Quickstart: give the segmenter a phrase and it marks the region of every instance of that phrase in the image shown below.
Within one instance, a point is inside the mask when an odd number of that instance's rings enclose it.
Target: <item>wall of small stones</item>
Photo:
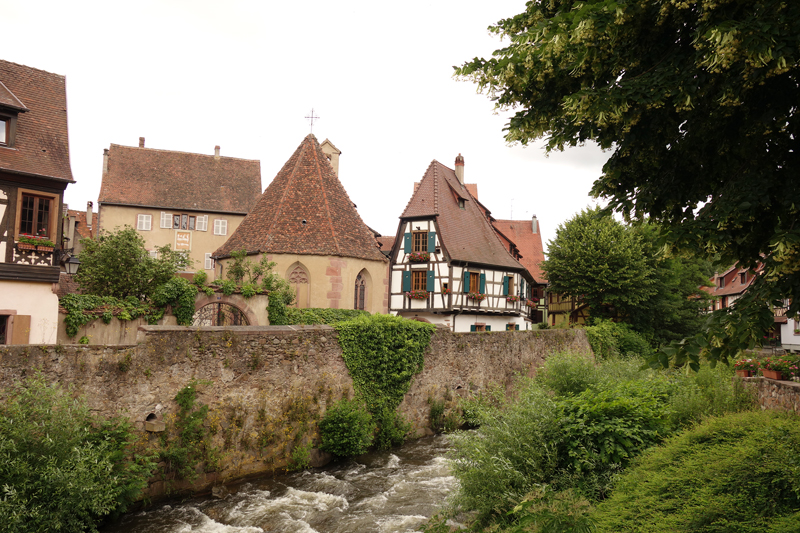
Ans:
[[[210,407],[204,425],[213,462],[197,464],[195,480],[181,480],[165,462],[151,482],[148,497],[152,500],[171,494],[209,491],[213,486],[246,477],[284,471],[305,453],[312,467],[326,463],[331,458],[316,448],[319,443],[317,423],[330,403],[354,394],[335,331],[328,326],[217,327],[141,326],[136,344],[119,346],[52,345],[0,347],[0,387],[4,388],[38,373],[47,380],[73,386],[75,393],[84,396],[93,412],[105,417],[121,414],[133,422],[140,436],[136,449],[166,450],[178,438],[175,426],[178,410],[175,394],[192,382],[197,386],[199,403]],[[400,409],[411,423],[414,436],[429,434],[430,400],[443,400],[454,406],[458,398],[474,394],[496,384],[509,389],[518,375],[532,375],[550,353],[565,349],[592,355],[583,330],[547,330],[528,332],[454,333],[442,328],[434,333],[422,373],[415,377]],[[155,430],[164,425],[164,432],[145,431],[145,420],[149,417]]]
[[[758,400],[762,410],[779,410],[800,413],[800,383],[789,381],[782,381],[770,379],[762,377],[742,378],[746,383],[756,388],[757,392]]]

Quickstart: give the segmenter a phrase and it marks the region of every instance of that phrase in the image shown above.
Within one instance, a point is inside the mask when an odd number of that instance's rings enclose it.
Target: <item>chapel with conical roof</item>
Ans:
[[[245,250],[255,262],[265,255],[277,264],[275,271],[289,281],[296,291],[296,306],[302,308],[321,308],[362,309],[374,313],[387,311],[388,260],[380,250],[374,233],[362,220],[339,179],[328,157],[314,135],[310,133],[302,142],[265,190],[253,208],[226,242],[212,254],[217,262],[217,277],[224,277],[224,271],[233,251]]]

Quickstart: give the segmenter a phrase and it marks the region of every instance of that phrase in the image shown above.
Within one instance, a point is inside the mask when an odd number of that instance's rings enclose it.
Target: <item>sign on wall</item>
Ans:
[[[175,234],[175,250],[184,250],[189,251],[191,248],[191,232],[181,231],[177,231]]]

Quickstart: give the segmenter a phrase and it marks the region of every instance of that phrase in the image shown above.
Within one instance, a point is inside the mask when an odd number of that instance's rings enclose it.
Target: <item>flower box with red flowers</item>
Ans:
[[[420,300],[424,300],[428,298],[428,291],[422,290],[415,290],[406,293],[410,299]]]
[[[474,293],[469,293],[466,298],[475,302],[479,302],[483,301],[486,297],[488,295],[484,294]]]
[[[413,263],[422,263],[430,261],[430,253],[426,252],[413,252],[409,254],[409,261]]]
[[[517,296],[507,296],[506,298],[507,302],[511,303],[515,303],[520,301],[520,298]]]
[[[441,293],[444,295],[448,295],[451,294],[451,289],[447,288],[443,289],[442,289]]]
[[[21,250],[35,250],[47,252],[52,252],[55,246],[54,243],[43,236],[34,236],[22,233],[17,237],[17,247]]]

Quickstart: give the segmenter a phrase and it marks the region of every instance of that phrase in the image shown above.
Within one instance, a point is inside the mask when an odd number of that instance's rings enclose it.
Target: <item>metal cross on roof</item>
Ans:
[[[305,118],[310,120],[311,133],[313,133],[313,123],[315,119],[319,119],[320,117],[314,115],[314,109],[312,108],[310,116],[306,116]]]

